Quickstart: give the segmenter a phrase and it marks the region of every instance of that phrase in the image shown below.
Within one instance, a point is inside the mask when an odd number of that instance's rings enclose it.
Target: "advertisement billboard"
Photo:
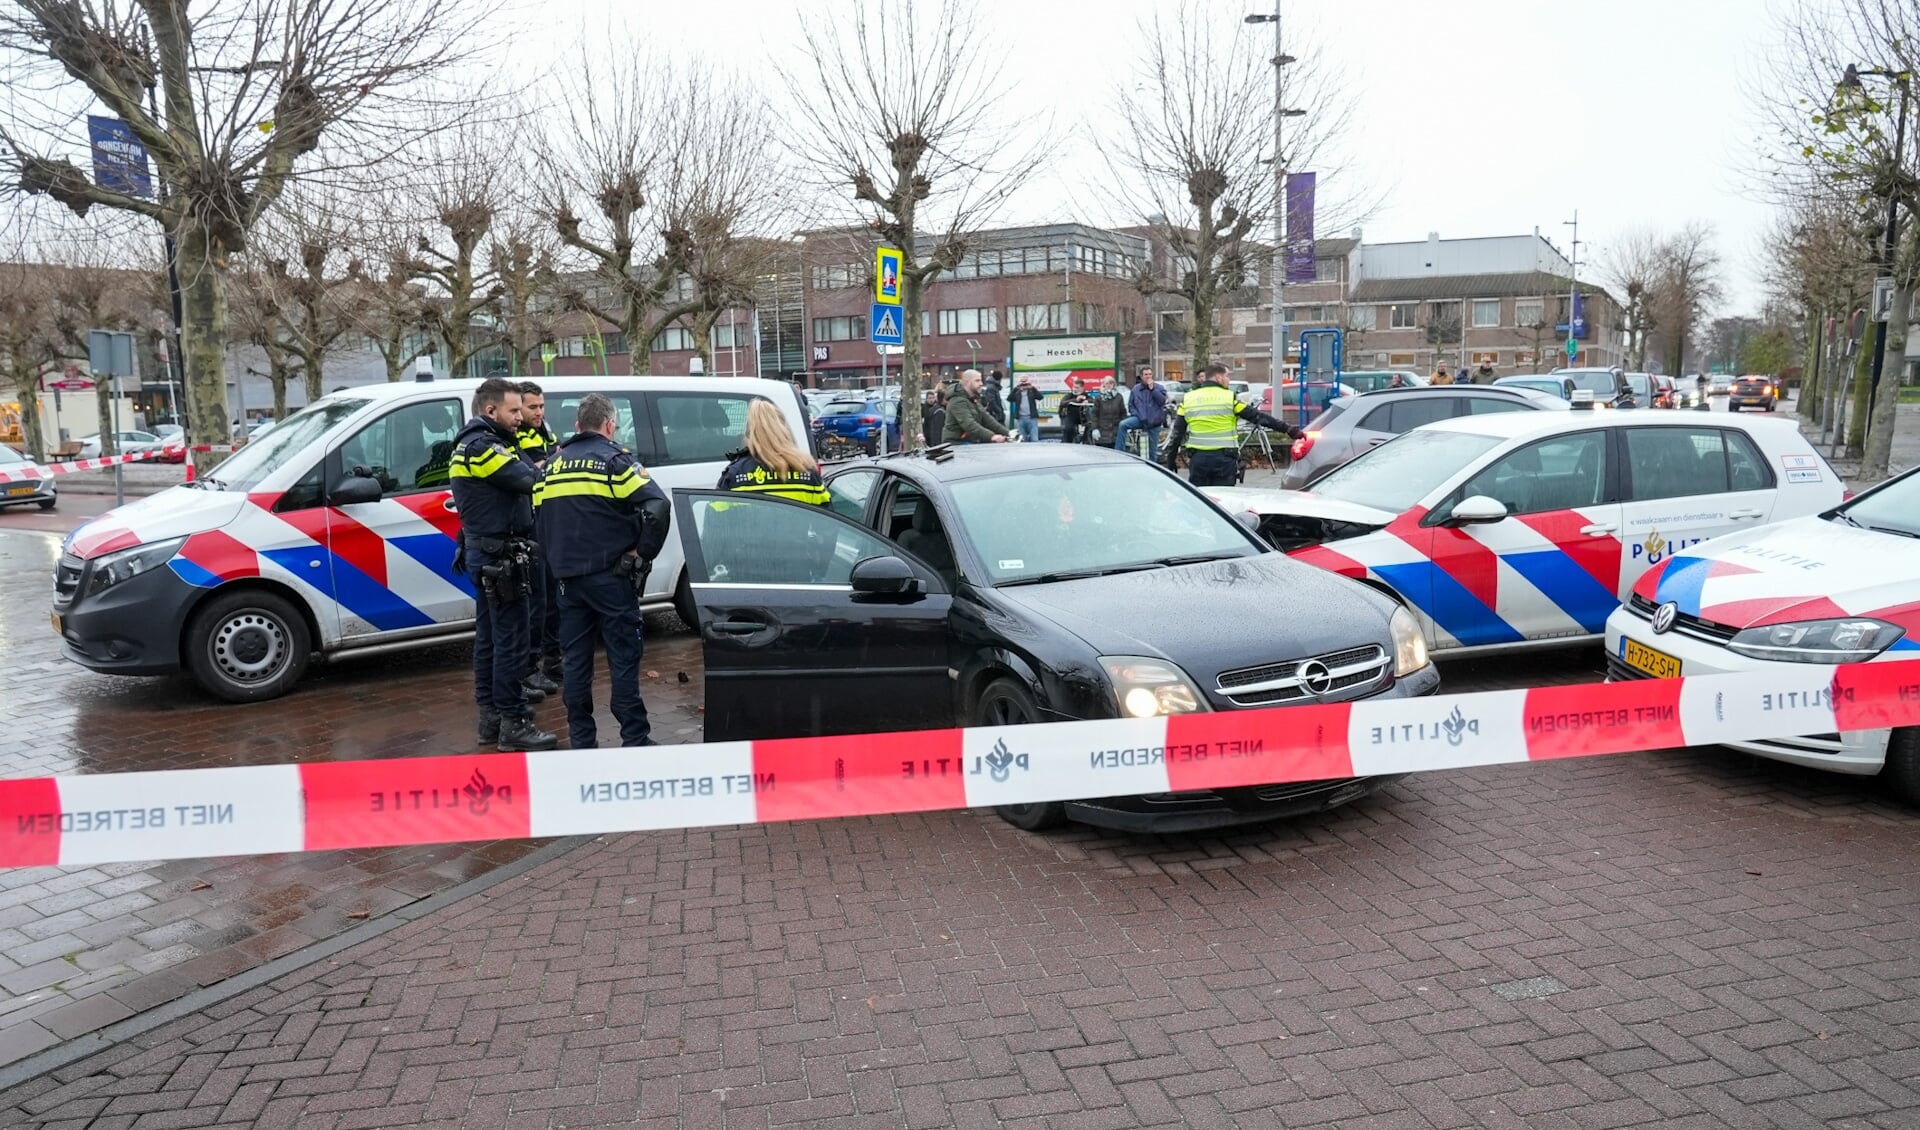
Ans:
[[[1118,376],[1120,339],[1118,334],[1068,334],[1036,337],[1015,337],[1010,340],[1011,381],[1017,381],[1021,375],[1030,377],[1037,388],[1044,392],[1064,391],[1070,376],[1096,385],[1104,378]]]

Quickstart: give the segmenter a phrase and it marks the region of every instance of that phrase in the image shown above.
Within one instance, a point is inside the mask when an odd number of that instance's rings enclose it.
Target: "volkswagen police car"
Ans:
[[[1920,659],[1920,471],[1911,471],[1820,514],[1715,539],[1686,549],[1640,577],[1627,604],[1612,614],[1605,627],[1609,678],[1615,680],[1747,672],[1789,688],[1812,687],[1816,696],[1830,684],[1833,664]],[[1880,774],[1908,801],[1920,802],[1920,728],[1819,733],[1783,739],[1735,744],[1735,748],[1777,760],[1845,773]]]
[[[1207,492],[1226,508],[1253,512],[1268,542],[1300,559],[1382,588],[1416,613],[1436,654],[1580,642],[1595,638],[1644,572],[1706,539],[1824,510],[1842,501],[1842,483],[1788,420],[1627,410],[1507,413],[1461,417],[1424,426],[1384,443],[1318,480],[1306,492],[1218,487]]]

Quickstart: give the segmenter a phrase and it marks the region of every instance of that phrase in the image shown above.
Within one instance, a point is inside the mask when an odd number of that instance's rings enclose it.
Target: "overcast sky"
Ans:
[[[1363,222],[1368,241],[1513,234],[1539,229],[1565,251],[1578,210],[1584,276],[1599,272],[1610,238],[1637,224],[1669,229],[1698,218],[1713,222],[1726,266],[1726,313],[1758,312],[1763,237],[1772,209],[1751,189],[1762,125],[1745,103],[1759,60],[1772,45],[1775,0],[1613,0],[1605,4],[1508,0],[1284,0],[1289,54],[1314,55],[1352,87],[1355,113],[1342,168],[1323,171],[1322,192],[1337,192],[1341,182],[1385,189],[1383,205]],[[1009,206],[1008,222],[1111,221],[1098,184],[1108,171],[1094,152],[1115,84],[1139,56],[1139,19],[1152,0],[978,0],[981,13],[1000,40],[1017,105],[1048,114],[1062,138],[1058,161]],[[791,57],[797,37],[794,0],[725,0],[718,4],[644,0],[632,10],[655,44],[698,57],[725,59],[776,88],[770,60]],[[549,60],[569,50],[583,22],[604,27],[606,0],[544,0],[531,44],[515,44],[517,60]],[[1219,1],[1223,15],[1272,8]],[[1247,35],[1271,36],[1268,27],[1248,27]]]

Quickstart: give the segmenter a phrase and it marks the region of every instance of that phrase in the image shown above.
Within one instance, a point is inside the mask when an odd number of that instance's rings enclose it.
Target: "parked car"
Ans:
[[[1429,424],[1391,440],[1297,491],[1213,488],[1208,493],[1230,509],[1256,514],[1265,539],[1298,558],[1378,586],[1415,611],[1435,653],[1577,643],[1595,639],[1644,571],[1709,538],[1822,511],[1840,502],[1843,486],[1790,421],[1742,416],[1575,411],[1475,414]]]
[[[157,434],[141,430],[121,430],[114,433],[117,454],[131,454],[160,448],[163,442]],[[101,436],[97,433],[82,438],[80,453],[75,457],[84,459],[99,458],[102,453]]]
[[[67,658],[94,671],[156,676],[186,670],[209,692],[234,702],[270,699],[292,688],[315,653],[337,657],[430,645],[471,633],[474,614],[472,579],[451,569],[460,527],[448,486],[454,438],[468,417],[477,380],[361,386],[322,397],[227,458],[201,480],[140,499],[82,525],[69,536],[56,568],[52,621]],[[563,431],[591,391],[610,396],[618,411],[615,441],[633,451],[655,481],[670,491],[712,486],[743,441],[748,405],[756,398],[775,404],[801,444],[808,439],[799,396],[790,382],[734,377],[570,376],[543,378],[550,420]],[[696,620],[678,541],[669,537],[639,602],[643,611],[675,609],[691,624]]]
[[[53,510],[57,502],[56,477],[46,473],[39,464],[10,446],[0,444],[0,474],[5,474],[7,482],[0,482],[0,509],[12,506],[36,505],[43,510]]]
[[[1624,372],[1616,368],[1554,369],[1553,375],[1566,377],[1574,382],[1574,392],[1584,391],[1591,394],[1593,404],[1597,407],[1631,407],[1633,392]]]
[[[1512,375],[1498,378],[1489,387],[1508,387],[1528,389],[1571,402],[1576,385],[1572,378],[1553,374]]]
[[[889,451],[900,450],[900,431],[896,415],[899,402],[897,397],[892,399],[866,398],[842,398],[826,403],[812,422],[813,431],[822,437],[836,435],[856,442],[869,454],[877,453],[883,426]]]
[[[163,440],[184,437],[184,428],[178,424],[165,423],[152,426],[151,431]]]
[[[1393,387],[1424,386],[1428,384],[1428,378],[1410,370],[1360,370],[1356,371],[1342,371],[1339,376],[1341,382],[1362,393],[1376,391]],[[1400,383],[1395,385],[1396,377]]]
[[[1299,381],[1287,381],[1280,386],[1280,409],[1274,409],[1271,388],[1260,409],[1291,424],[1309,420],[1339,399],[1358,396],[1358,389],[1344,383],[1309,380],[1303,389]],[[1301,404],[1303,394],[1307,403],[1303,411]]]
[[[164,438],[159,453],[155,457],[155,461],[168,464],[183,464],[186,457],[186,443],[183,435],[172,435]]]
[[[1920,576],[1920,471],[1909,471],[1830,509],[1756,530],[1738,532],[1688,547],[1639,577],[1627,604],[1612,614],[1605,625],[1609,681],[1726,673],[1746,675],[1762,687],[1790,691],[1777,705],[1804,713],[1809,729],[1804,736],[1730,743],[1741,751],[1818,770],[1877,776],[1910,803],[1920,803],[1920,728],[1846,730],[1835,724],[1831,665],[1920,659],[1920,604],[1915,601],[1915,578]],[[1801,457],[1783,467],[1785,474],[1831,481],[1831,471],[1821,460]]]
[[[1713,374],[1710,379],[1710,395],[1726,395],[1730,393],[1734,378],[1729,374]]]
[[[1653,374],[1652,379],[1654,390],[1653,408],[1674,409],[1680,407],[1680,398],[1674,377],[1662,374]]]
[[[1765,376],[1747,375],[1735,379],[1730,385],[1728,406],[1730,411],[1737,411],[1746,407],[1759,407],[1768,412],[1775,411],[1778,398],[1778,389],[1773,380]]]
[[[1001,730],[1007,754],[1017,754],[1030,723],[1078,719],[1148,719],[1181,714],[1430,694],[1439,685],[1411,617],[1380,594],[1287,560],[1164,468],[1090,444],[968,447],[849,463],[830,475],[833,503],[823,509],[763,495],[677,490],[675,524],[686,547],[706,666],[705,736],[709,742],[971,726]],[[1161,754],[1141,747],[1142,761],[1115,759],[1113,794],[1101,800],[1007,804],[1000,814],[1022,828],[1039,829],[1070,820],[1136,830],[1182,832],[1334,807],[1382,787],[1382,778],[1143,795],[1125,765],[1155,765]],[[1312,660],[1344,675],[1317,692],[1300,670]],[[1143,741],[1115,731],[1115,744]]]
[[[1177,406],[1182,400],[1191,387],[1190,382],[1178,380],[1159,381],[1159,386],[1166,390],[1169,406]]]
[[[1308,424],[1303,435],[1291,444],[1291,461],[1283,477],[1282,487],[1298,490],[1329,471],[1400,434],[1435,421],[1462,416],[1500,412],[1568,409],[1567,402],[1535,390],[1495,385],[1480,386],[1466,385],[1421,386],[1370,392],[1333,401],[1327,409]]]

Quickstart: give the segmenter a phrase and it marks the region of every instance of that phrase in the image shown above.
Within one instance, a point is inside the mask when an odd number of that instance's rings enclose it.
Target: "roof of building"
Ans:
[[[1417,278],[1366,279],[1355,286],[1349,300],[1356,303],[1510,297],[1533,297],[1566,293],[1572,284],[1567,278],[1546,272],[1528,272],[1441,276]],[[1583,295],[1600,294],[1612,300],[1602,287],[1581,280],[1577,285]]]
[[[1316,239],[1314,247],[1316,257],[1325,257],[1344,256],[1354,251],[1360,244],[1359,238],[1347,237],[1342,238]]]

